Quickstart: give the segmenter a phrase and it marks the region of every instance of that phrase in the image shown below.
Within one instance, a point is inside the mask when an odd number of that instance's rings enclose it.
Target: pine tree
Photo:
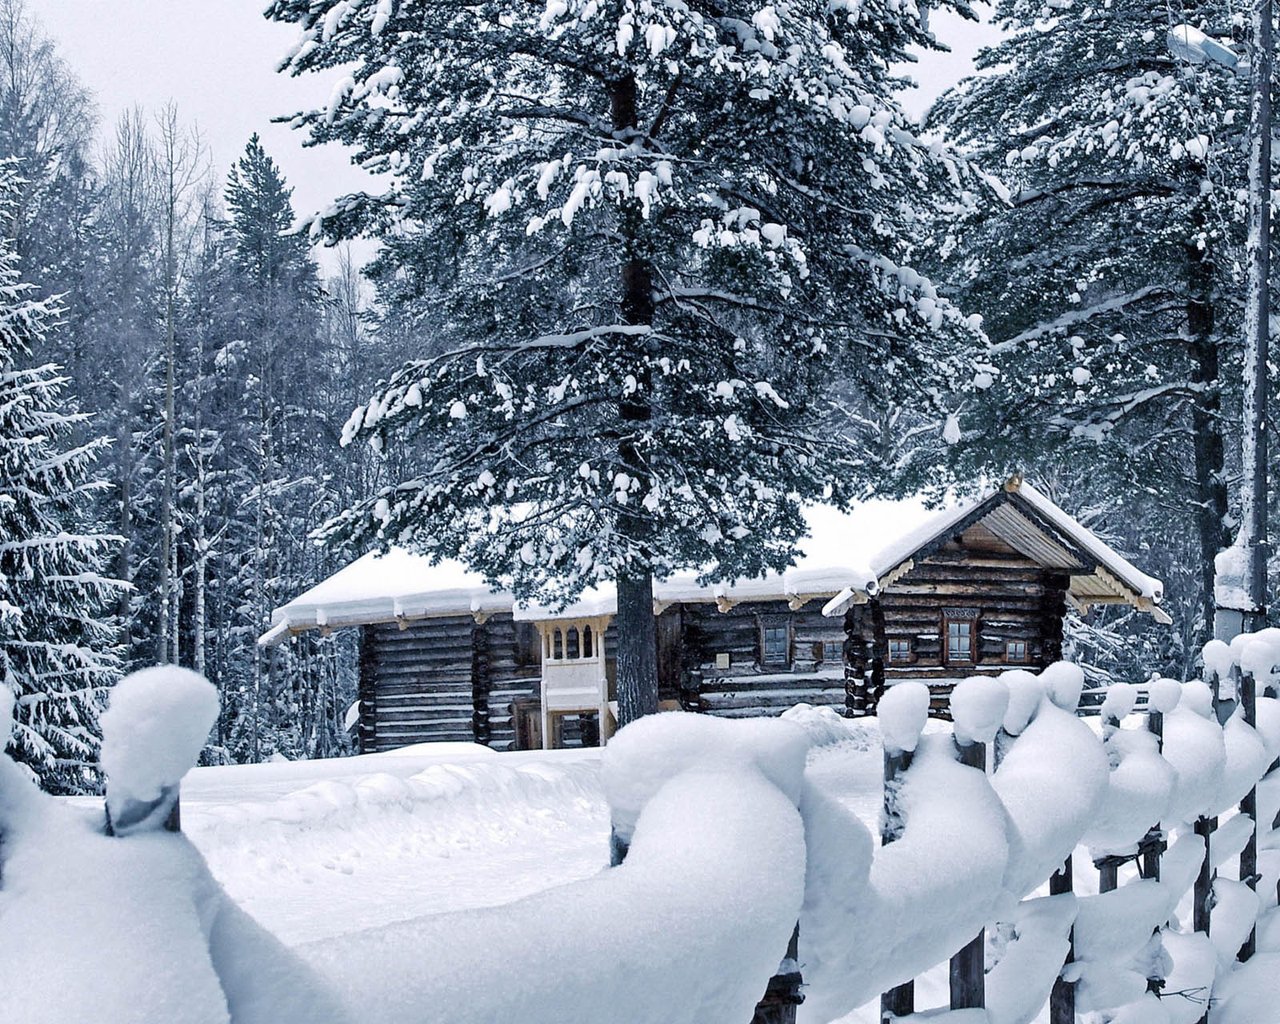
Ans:
[[[108,611],[123,585],[103,575],[118,539],[100,533],[92,519],[93,496],[101,488],[90,475],[108,441],[100,436],[81,443],[73,439],[84,431],[85,419],[67,399],[67,380],[54,365],[28,365],[29,356],[53,327],[59,312],[55,301],[33,299],[31,286],[21,280],[17,254],[11,242],[0,241],[0,678],[17,696],[17,720],[12,753],[35,773],[46,788],[59,792],[80,792],[95,784],[92,771],[98,737],[96,719],[102,693],[117,678],[116,625]],[[11,167],[0,165],[0,175],[12,175]]]
[[[1178,526],[1198,538],[1190,611],[1201,642],[1213,616],[1213,553],[1230,542],[1228,495],[1242,276],[1244,153],[1247,78],[1216,65],[1186,63],[1169,50],[1170,13],[1132,0],[1043,5],[1002,0],[996,14],[1009,36],[978,58],[983,74],[967,81],[937,104],[932,121],[979,163],[1002,174],[1012,190],[1008,204],[986,208],[951,232],[943,253],[964,302],[984,315],[995,364],[987,399],[970,404],[968,441],[957,454],[962,465],[1019,462],[1024,468],[1070,466],[1094,496],[1110,495],[1113,523],[1138,520],[1137,535],[1166,530],[1171,507]],[[1214,3],[1193,12],[1203,26],[1231,26],[1232,10]],[[1169,580],[1173,600],[1182,581]]]
[[[913,136],[894,99],[893,65],[913,45],[932,45],[914,4],[804,0],[771,3],[658,0],[558,0],[544,4],[499,2],[274,0],[267,15],[303,28],[291,72],[350,67],[327,108],[298,115],[314,140],[346,142],[366,167],[390,176],[384,195],[345,197],[317,227],[332,240],[368,230],[386,247],[375,269],[383,302],[414,336],[416,355],[352,416],[344,436],[389,453],[407,439],[409,472],[329,525],[327,538],[350,545],[403,543],[440,557],[460,555],[492,579],[510,578],[518,593],[560,602],[603,580],[618,585],[618,695],[624,722],[657,706],[651,582],[677,570],[698,566],[717,578],[749,577],[790,562],[803,527],[799,504],[818,495],[843,500],[868,485],[865,452],[817,429],[831,393],[847,388],[876,400],[908,392],[930,406],[970,380],[974,335],[967,321],[909,265],[932,212],[981,184],[959,160]]]

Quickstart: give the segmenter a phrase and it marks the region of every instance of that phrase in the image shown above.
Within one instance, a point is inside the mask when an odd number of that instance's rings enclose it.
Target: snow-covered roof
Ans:
[[[1161,582],[1145,574],[1029,484],[1017,478],[979,498],[930,512],[920,499],[867,501],[849,511],[814,505],[804,511],[810,535],[800,542],[801,555],[788,571],[730,583],[700,584],[692,571],[654,582],[654,600],[660,604],[703,601],[730,604],[753,600],[789,600],[799,604],[815,599],[827,599],[823,612],[834,616],[892,583],[921,552],[980,521],[1042,564],[1067,567],[1082,558],[1092,566],[1071,574],[1071,595],[1080,605],[1124,601],[1163,620]],[[368,553],[272,613],[272,627],[258,642],[268,645],[304,630],[465,614],[481,616],[507,611],[524,621],[591,617],[616,613],[616,593],[610,584],[591,589],[565,608],[518,602],[510,592],[489,587],[482,576],[451,560],[437,562],[397,547],[384,554]]]
[[[948,508],[886,547],[871,560],[871,585],[854,576],[824,608],[825,615],[841,615],[850,605],[864,601],[910,568],[912,560],[936,545],[980,522],[1016,549],[1047,566],[1068,569],[1081,555],[1086,565],[1071,572],[1070,596],[1080,605],[1125,602],[1152,614],[1159,621],[1170,621],[1158,606],[1163,596],[1163,582],[1147,575],[1018,475],[1004,485],[976,499]]]
[[[519,605],[510,592],[489,587],[481,575],[452,560],[432,563],[430,559],[397,547],[383,554],[370,552],[274,611],[271,628],[258,642],[268,645],[304,630],[463,614],[483,615],[511,611],[520,620],[583,617],[615,613],[616,593],[608,584],[584,593],[568,607],[556,609],[534,604]],[[810,535],[800,542],[801,556],[787,572],[727,584],[699,585],[695,573],[682,573],[655,583],[655,601],[664,602],[821,598],[833,596],[852,579],[871,580],[867,565],[872,554],[901,529],[929,520],[933,515],[918,498],[895,501],[880,499],[865,502],[848,512],[820,505],[804,510]]]

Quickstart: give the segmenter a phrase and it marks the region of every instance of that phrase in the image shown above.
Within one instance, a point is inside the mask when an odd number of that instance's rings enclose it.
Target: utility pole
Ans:
[[[1270,320],[1269,278],[1270,260],[1271,133],[1272,129],[1271,89],[1273,57],[1272,0],[1254,0],[1252,12],[1249,196],[1249,217],[1247,247],[1248,270],[1245,324],[1244,385],[1242,452],[1243,479],[1240,532],[1235,545],[1248,551],[1247,588],[1249,603],[1242,625],[1245,632],[1261,628],[1265,620],[1267,569],[1267,455],[1268,359]]]

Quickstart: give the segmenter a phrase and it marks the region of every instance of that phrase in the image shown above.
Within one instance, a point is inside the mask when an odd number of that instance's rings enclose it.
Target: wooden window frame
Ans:
[[[1029,663],[1030,657],[1030,644],[1025,640],[1007,640],[1005,644],[1005,662],[1011,664],[1025,664]],[[1021,645],[1022,649],[1022,653],[1021,657],[1014,657],[1012,650],[1015,645]]]
[[[940,636],[941,650],[941,663],[945,666],[974,666],[978,665],[979,643],[979,625],[980,611],[976,608],[945,608],[942,610]],[[969,626],[969,656],[967,660],[955,659],[951,656],[950,629],[951,624],[965,624]]]
[[[910,638],[902,638],[890,638],[886,641],[887,645],[886,655],[888,664],[910,664],[914,659],[914,647]],[[894,649],[895,644],[905,644],[905,650],[902,656],[895,656]]]
[[[825,665],[830,664],[844,664],[844,639],[831,639],[820,641],[818,645],[818,652],[820,656],[821,663]],[[827,652],[828,645],[835,645],[835,651],[834,657],[828,659]]]
[[[794,634],[790,618],[785,616],[761,616],[758,623],[759,663],[762,668],[771,667],[790,668],[793,661]],[[783,660],[770,660],[766,640],[767,631],[772,629],[782,629],[785,635]]]

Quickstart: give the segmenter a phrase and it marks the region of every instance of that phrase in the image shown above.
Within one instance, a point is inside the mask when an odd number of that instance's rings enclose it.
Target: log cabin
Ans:
[[[931,514],[918,502],[870,502],[847,513],[823,507],[807,510],[810,534],[793,569],[756,579],[706,585],[689,573],[654,583],[660,698],[667,707],[731,717],[776,714],[799,702],[832,707],[849,716],[871,714],[884,687],[904,678],[927,681],[941,710],[950,687],[960,678],[1018,668],[1037,670],[1062,657],[1064,616],[1098,604],[1125,603],[1164,621],[1161,583],[1143,573],[1019,476],[977,498]],[[357,733],[360,750],[371,753],[429,741],[473,741],[503,749],[596,742],[607,735],[614,684],[615,595],[604,586],[559,609],[524,603],[453,561],[438,563],[394,547],[386,553],[369,553],[275,611],[260,644],[271,645],[309,629],[357,628],[360,632]]]

